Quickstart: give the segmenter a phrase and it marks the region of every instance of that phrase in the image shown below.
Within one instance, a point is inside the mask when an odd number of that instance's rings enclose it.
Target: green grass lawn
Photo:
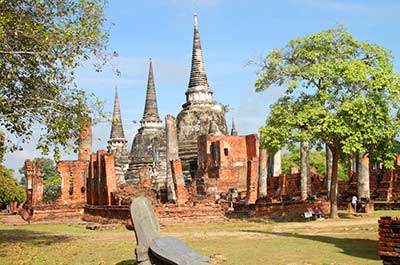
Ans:
[[[373,215],[335,220],[324,220],[304,222],[274,222],[246,221],[234,220],[217,224],[198,224],[192,223],[170,224],[162,227],[161,235],[171,235],[180,238],[198,252],[211,257],[213,264],[274,264],[358,264],[362,265],[373,264],[382,264],[377,253],[378,244],[377,223],[377,218],[382,215],[400,215],[400,211],[376,211]],[[129,231],[122,227],[113,230],[101,231],[94,231],[79,227],[65,225],[43,224],[19,225],[0,224],[0,264],[116,264],[120,265],[135,264],[134,248],[136,244],[133,230]]]

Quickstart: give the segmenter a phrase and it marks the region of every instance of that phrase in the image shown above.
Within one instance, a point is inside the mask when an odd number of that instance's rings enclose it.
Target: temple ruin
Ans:
[[[200,39],[197,15],[194,15],[194,31],[192,57],[191,69],[189,83],[186,93],[186,102],[182,105],[182,109],[177,116],[177,130],[179,145],[179,155],[182,161],[183,170],[185,174],[186,181],[189,183],[194,176],[197,168],[197,137],[208,133],[212,121],[214,121],[220,132],[227,136],[227,128],[225,116],[220,105],[212,97],[213,93],[208,83],[207,77],[205,69]]]
[[[301,214],[317,206],[327,212],[329,211],[328,195],[329,189],[329,165],[327,177],[311,169],[308,178],[308,198],[303,198],[301,190],[301,177],[298,169],[293,168],[288,175],[282,174],[280,150],[274,154],[262,148],[257,134],[239,135],[233,119],[229,136],[224,113],[221,107],[212,97],[213,93],[208,83],[200,41],[197,16],[195,14],[192,58],[189,84],[186,93],[186,100],[176,118],[169,114],[165,116],[165,125],[159,115],[154,77],[153,63],[150,58],[144,111],[137,134],[133,138],[131,150],[128,149],[122,122],[118,91],[115,88],[115,96],[113,116],[107,150],[92,151],[92,133],[89,118],[80,131],[81,143],[77,160],[61,160],[56,164],[61,180],[61,195],[59,199],[50,203],[43,203],[43,165],[29,160],[25,161],[27,201],[20,213],[25,220],[36,221],[48,218],[78,217],[91,222],[129,224],[129,205],[134,197],[142,195],[151,198],[156,212],[160,220],[219,220],[231,214],[260,217],[275,215]],[[368,162],[365,156],[359,166],[363,173],[369,173],[370,182],[351,171],[349,181],[340,181],[338,186],[339,194],[339,208],[347,209],[351,196],[356,195],[372,199],[396,202],[400,197],[400,164],[397,159],[394,170],[368,168]],[[363,183],[362,190],[357,190],[357,184],[361,179]]]
[[[126,177],[128,182],[134,183],[138,183],[149,174],[151,180],[151,184],[154,190],[166,190],[166,139],[165,130],[163,126],[162,121],[159,116],[156,95],[152,61],[150,58],[146,98],[143,116],[140,122],[141,126],[133,140],[131,151],[131,159]]]
[[[129,153],[127,143],[124,132],[122,122],[119,101],[118,92],[116,87],[115,89],[115,96],[113,116],[111,130],[110,138],[108,141],[108,145],[107,149],[109,153],[113,153],[115,160],[115,168],[117,180],[118,184],[125,184],[125,176],[127,172],[129,163]]]

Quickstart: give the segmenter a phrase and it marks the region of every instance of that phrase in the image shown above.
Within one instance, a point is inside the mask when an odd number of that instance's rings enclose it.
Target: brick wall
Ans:
[[[114,155],[108,153],[104,150],[100,150],[90,156],[89,169],[89,175],[87,183],[88,190],[87,199],[87,204],[92,205],[105,205],[118,204],[113,195],[117,190],[117,178],[115,173],[114,160]]]
[[[74,204],[84,205],[86,202],[86,184],[88,173],[88,161],[84,160],[62,160],[57,163],[57,171],[59,172],[61,179],[61,195],[59,200],[62,204],[69,205],[76,205]]]
[[[259,144],[257,134],[244,136],[223,136],[203,135],[198,137],[198,168],[196,175],[197,192],[201,194],[217,194],[222,192],[226,192],[231,188],[236,188],[240,191],[247,191],[248,161],[258,161],[259,153]]]

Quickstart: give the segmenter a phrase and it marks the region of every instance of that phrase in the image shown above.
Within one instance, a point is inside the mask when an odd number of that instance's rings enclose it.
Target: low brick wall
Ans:
[[[380,218],[378,221],[379,225],[379,249],[378,253],[382,260],[384,265],[395,264],[400,264],[400,217],[395,217],[385,216]]]
[[[256,204],[246,205],[239,205],[235,206],[235,212],[242,213],[247,213],[247,217],[255,217],[259,218],[266,217],[292,216],[301,216],[305,212],[312,212],[314,207],[318,207],[322,210],[325,215],[328,215],[330,211],[330,205],[328,201],[305,202],[301,201],[294,201],[275,203],[258,200]]]
[[[219,205],[211,204],[198,204],[194,206],[178,206],[174,204],[164,204],[160,205],[153,205],[155,211],[160,223],[193,221],[200,222],[214,222],[223,220],[224,216],[224,211]],[[130,224],[130,210],[128,205],[118,206],[104,206],[88,205],[84,207],[83,221],[107,224],[111,223]]]
[[[31,223],[46,222],[62,222],[60,223],[77,222],[82,218],[83,214],[83,208],[80,206],[72,207],[74,206],[68,206],[56,205],[58,206],[50,205],[41,205],[37,206],[25,205],[20,208],[18,212],[22,219]]]

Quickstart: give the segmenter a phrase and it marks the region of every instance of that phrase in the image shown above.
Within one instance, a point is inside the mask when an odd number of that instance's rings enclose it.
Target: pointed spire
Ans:
[[[144,110],[143,119],[142,121],[147,120],[154,120],[162,122],[161,121],[159,117],[157,104],[155,86],[154,82],[153,69],[152,60],[150,57],[149,62],[149,72],[148,77],[147,90],[145,106]]]
[[[193,43],[192,60],[190,77],[189,86],[188,86],[190,91],[190,88],[195,87],[202,86],[208,90],[210,90],[205,70],[202,52],[199,33],[198,24],[197,14],[194,14],[194,34]]]
[[[123,139],[125,138],[123,129],[121,116],[120,109],[118,93],[117,87],[115,87],[115,93],[114,110],[113,115],[111,132],[110,139]]]
[[[231,136],[237,136],[238,134],[235,124],[233,117],[232,119],[232,123],[231,132]]]

